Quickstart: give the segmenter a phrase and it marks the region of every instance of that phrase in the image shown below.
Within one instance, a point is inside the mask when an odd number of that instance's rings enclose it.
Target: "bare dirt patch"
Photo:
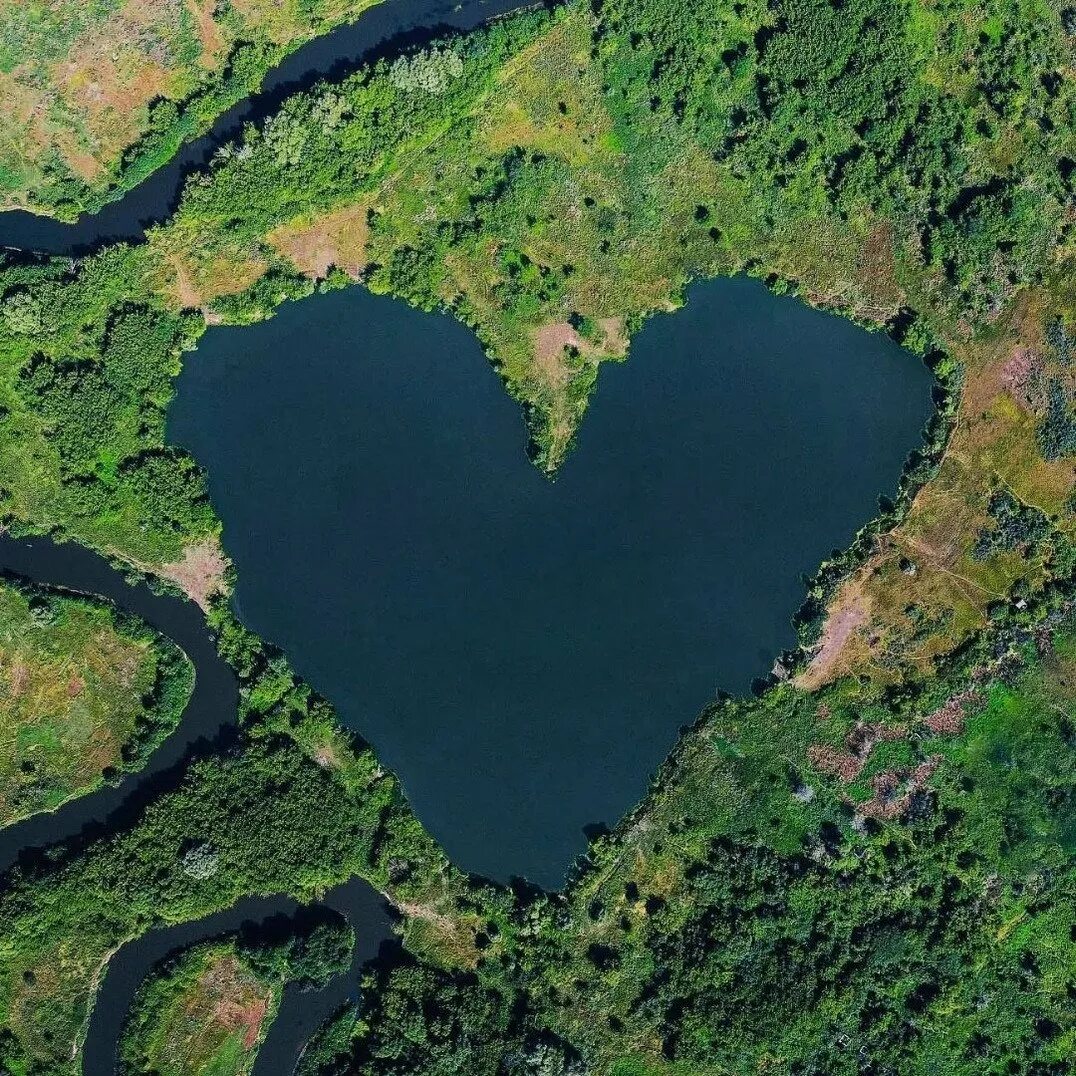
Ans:
[[[539,327],[533,333],[533,351],[535,368],[544,383],[551,388],[563,388],[571,379],[574,373],[567,359],[571,350],[589,359],[616,358],[624,355],[628,345],[624,319],[620,317],[607,317],[598,320],[597,324],[602,334],[601,342],[586,339],[567,321],[550,322]]]
[[[330,769],[340,769],[341,765],[340,761],[332,744],[324,744],[319,746],[314,750],[313,757],[317,764],[323,768]]]
[[[542,326],[535,331],[533,351],[536,371],[547,386],[554,389],[564,388],[571,379],[571,371],[567,361],[567,352],[570,347],[582,352],[586,345],[575,329],[567,322],[554,322]]]
[[[174,282],[173,293],[178,300],[182,309],[194,309],[200,306],[203,300],[200,293],[178,257],[168,258],[169,263],[174,271]]]
[[[238,253],[214,255],[198,261],[178,253],[166,254],[163,259],[166,270],[171,273],[171,280],[163,285],[163,290],[170,294],[179,309],[200,309],[208,317],[205,307],[215,299],[223,296],[240,294],[257,281],[268,269],[267,263],[259,258],[245,256]]]
[[[267,235],[267,242],[280,253],[290,259],[301,272],[316,279],[325,277],[331,267],[335,267],[345,272],[354,280],[360,277],[367,263],[366,246],[369,234],[366,201],[341,208],[312,220],[304,218],[279,226]]]
[[[139,564],[138,567],[151,571],[176,585],[203,609],[208,609],[210,599],[225,589],[224,575],[228,562],[216,539],[186,546],[182,560],[157,566]]]
[[[186,0],[187,6],[195,20],[202,49],[202,53],[199,59],[200,64],[207,69],[215,69],[220,66],[228,47],[228,42],[213,16],[215,5],[214,0]]]
[[[598,323],[603,333],[602,350],[607,354],[620,357],[626,354],[629,342],[626,330],[626,322],[622,316],[600,318]]]
[[[854,636],[868,621],[867,608],[859,594],[849,593],[841,604],[833,608],[828,615],[819,644],[807,668],[797,679],[797,685],[808,691],[815,690],[829,680],[843,659],[845,648]]]
[[[30,676],[29,667],[23,662],[17,659],[13,663],[9,675],[9,688],[12,698],[18,698],[24,694],[29,684]]]

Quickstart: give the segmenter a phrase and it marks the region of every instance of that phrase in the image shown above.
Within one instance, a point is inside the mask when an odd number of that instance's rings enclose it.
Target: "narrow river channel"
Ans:
[[[221,660],[198,607],[177,597],[155,594],[146,584],[131,585],[106,560],[84,547],[42,538],[20,539],[0,534],[0,570],[45,585],[104,598],[138,616],[182,648],[195,665],[195,688],[178,728],[150,758],[146,767],[115,785],[75,799],[54,812],[36,815],[0,831],[0,875],[24,857],[33,857],[58,842],[92,840],[127,824],[163,789],[174,783],[187,767],[192,755],[236,734],[238,690],[234,672]],[[111,961],[91,1014],[83,1062],[83,1076],[114,1076],[118,1042],[133,997],[151,967],[173,951],[239,928],[244,923],[295,914],[299,907],[290,897],[244,899],[230,909],[200,920],[154,930],[122,947]],[[387,903],[370,885],[356,878],[327,892],[322,903],[346,916],[357,934],[351,968],[321,990],[301,993],[289,987],[257,1060],[253,1076],[285,1076],[292,1071],[304,1045],[320,1024],[343,1005],[357,1001],[360,969],[395,937]]]
[[[0,248],[65,256],[81,256],[114,241],[136,242],[144,238],[147,228],[168,218],[177,205],[186,179],[191,173],[204,167],[219,147],[240,137],[245,123],[258,124],[277,111],[285,98],[325,78],[339,79],[364,64],[452,33],[473,29],[492,18],[535,5],[534,0],[465,0],[456,4],[442,0],[383,0],[352,23],[343,25],[297,49],[266,77],[261,92],[239,103],[221,115],[206,134],[182,147],[175,157],[118,200],[70,224],[19,210],[0,213]]]

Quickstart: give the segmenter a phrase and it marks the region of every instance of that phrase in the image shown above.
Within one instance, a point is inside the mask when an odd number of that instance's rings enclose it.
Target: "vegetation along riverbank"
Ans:
[[[292,981],[311,988],[322,985],[348,966],[355,934],[341,918],[332,914],[292,923],[277,922],[271,931],[253,929],[183,950],[152,969],[133,1002],[120,1045],[119,1071],[125,1076],[147,1073],[171,1076],[203,1071],[225,1076],[247,1076],[253,1068],[261,1044],[280,1007],[285,982]]]
[[[242,732],[234,748],[201,756],[128,825],[8,875],[0,895],[0,1062],[15,1074],[75,1072],[87,1013],[109,954],[156,923],[204,916],[249,893],[286,892],[307,900],[352,873],[368,878],[400,908],[405,949],[371,975],[357,1015],[349,1009],[319,1036],[305,1063],[307,1073],[670,1076],[736,1073],[1068,1073],[1072,1064],[1076,978],[1073,763],[1076,438],[1073,263],[1073,11],[1053,2],[750,0],[715,7],[670,0],[607,0],[520,15],[297,96],[190,182],[176,214],[139,245],[109,247],[82,261],[7,258],[0,274],[0,511],[24,531],[54,530],[183,589],[201,604],[242,684]],[[887,519],[820,574],[803,617],[804,644],[757,699],[716,701],[686,734],[637,809],[591,849],[563,894],[489,885],[453,869],[410,812],[396,778],[340,731],[330,707],[232,616],[220,526],[193,460],[165,441],[164,417],[177,368],[208,324],[263,319],[286,299],[356,282],[426,308],[445,306],[474,329],[526,417],[534,463],[553,475],[569,450],[602,364],[623,359],[642,318],[677,303],[690,277],[745,271],[894,336],[930,361],[947,391],[946,414]]]
[[[167,162],[182,144],[204,132],[223,111],[258,90],[266,73],[299,45],[341,23],[355,19],[377,0],[344,0],[282,5],[257,0],[221,5],[194,0],[147,3],[143,0],[126,0],[120,3],[31,5],[9,4],[0,15],[0,87],[6,103],[0,122],[0,205],[69,218],[99,209]]]

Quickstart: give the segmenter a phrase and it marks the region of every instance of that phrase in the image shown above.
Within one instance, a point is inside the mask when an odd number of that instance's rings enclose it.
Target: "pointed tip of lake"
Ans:
[[[801,578],[875,514],[878,494],[891,494],[931,412],[931,376],[923,364],[888,340],[737,277],[697,284],[684,310],[651,320],[635,340],[628,363],[605,369],[576,449],[553,484],[525,459],[523,423],[471,333],[447,315],[429,315],[355,287],[286,306],[268,323],[210,330],[185,366],[170,417],[170,434],[203,463],[239,575],[236,605],[247,626],[284,648],[296,667],[400,775],[418,815],[461,867],[498,879],[520,874],[553,888],[585,844],[584,825],[615,821],[636,802],[677,736],[719,689],[742,692],[795,639],[789,619],[804,597]]]

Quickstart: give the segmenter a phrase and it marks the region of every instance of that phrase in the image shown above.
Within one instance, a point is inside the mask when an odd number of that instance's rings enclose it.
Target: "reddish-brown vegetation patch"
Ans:
[[[808,756],[813,765],[822,772],[836,777],[843,783],[848,784],[855,780],[864,769],[875,746],[881,742],[901,740],[907,736],[907,726],[902,724],[888,725],[858,721],[845,738],[845,752],[828,745],[811,745],[808,749]]]
[[[208,609],[210,600],[215,594],[223,592],[225,588],[224,578],[228,562],[218,542],[214,539],[188,545],[184,550],[182,559],[161,565],[154,565],[135,561],[135,566],[144,571],[148,571],[176,585],[203,609]]]
[[[873,792],[872,798],[858,806],[857,810],[860,817],[891,821],[899,818],[906,814],[912,806],[917,795],[922,791],[931,775],[936,771],[941,761],[941,756],[933,756],[910,769],[888,771],[875,775],[870,782]]]
[[[259,1040],[264,1020],[269,1008],[269,997],[262,995],[253,997],[245,996],[238,998],[231,996],[223,996],[218,999],[212,1015],[213,1020],[229,1031],[241,1031],[244,1049],[251,1050]]]
[[[936,735],[954,735],[962,731],[968,708],[982,701],[981,693],[974,688],[953,696],[940,707],[922,719],[924,725]]]

